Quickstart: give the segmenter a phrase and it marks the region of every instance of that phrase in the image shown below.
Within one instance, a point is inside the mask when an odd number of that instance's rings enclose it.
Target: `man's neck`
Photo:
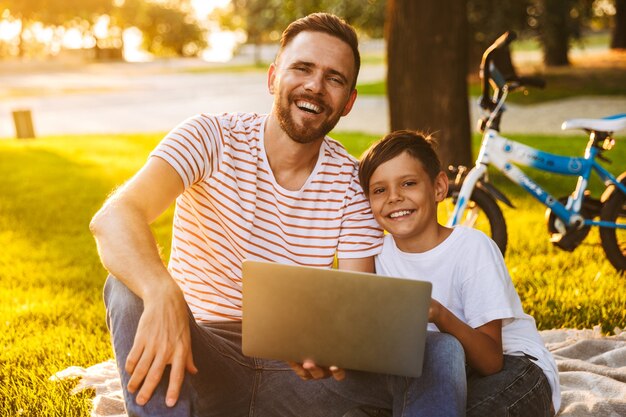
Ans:
[[[268,158],[268,162],[273,173],[275,179],[279,185],[288,190],[295,191],[301,189],[309,177],[316,165],[323,140],[323,138],[307,144],[302,144],[295,141],[284,132],[275,116],[271,113],[267,119],[264,131],[264,136],[265,152]]]

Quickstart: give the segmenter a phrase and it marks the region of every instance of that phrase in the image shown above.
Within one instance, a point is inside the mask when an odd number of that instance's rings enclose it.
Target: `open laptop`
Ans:
[[[317,365],[326,366],[334,365],[347,369],[414,377],[421,376],[432,284],[427,282],[380,276],[379,275],[246,260],[243,264],[243,308],[242,341],[243,353],[248,356],[301,362],[305,359],[312,359]]]

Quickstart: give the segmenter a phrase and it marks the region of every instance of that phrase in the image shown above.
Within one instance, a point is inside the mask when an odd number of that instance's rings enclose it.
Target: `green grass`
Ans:
[[[101,290],[106,274],[99,262],[94,242],[88,231],[88,222],[109,193],[137,170],[161,137],[157,134],[138,135],[47,137],[31,141],[0,140],[0,248],[0,416],[88,416],[90,392],[70,396],[74,382],[48,382],[50,375],[71,365],[89,366],[112,357],[101,298]],[[587,328],[600,323],[607,332],[617,326],[626,327],[624,279],[617,275],[605,259],[595,234],[573,253],[565,253],[551,246],[543,223],[543,208],[507,183],[502,177],[494,175],[492,180],[505,191],[519,208],[504,211],[509,227],[510,244],[506,259],[527,312],[534,315],[540,328],[568,327]],[[525,142],[553,150],[582,149],[585,139],[532,137],[520,137]],[[334,136],[343,141],[351,153],[358,155],[377,137],[353,133],[339,133]],[[169,253],[171,208],[156,223],[153,228],[165,256]],[[534,176],[540,181],[552,182],[558,196],[571,192],[571,181],[557,182],[551,177]],[[616,169],[626,162],[626,147],[618,145],[611,155]]]

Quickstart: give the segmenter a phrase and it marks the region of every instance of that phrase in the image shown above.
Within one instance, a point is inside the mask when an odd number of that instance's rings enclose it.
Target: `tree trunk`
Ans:
[[[548,66],[566,66],[570,65],[568,57],[570,30],[570,23],[569,16],[571,0],[543,0],[543,12],[541,18],[541,40],[544,57],[544,63]]]
[[[466,75],[468,63],[466,4],[465,0],[387,0],[387,60],[388,64],[387,83],[391,130],[411,129],[433,134],[439,144],[438,153],[444,167],[451,163],[468,165],[472,163],[468,95]]]
[[[614,17],[614,27],[612,32],[611,43],[611,49],[626,49],[626,0],[615,0],[616,13]]]

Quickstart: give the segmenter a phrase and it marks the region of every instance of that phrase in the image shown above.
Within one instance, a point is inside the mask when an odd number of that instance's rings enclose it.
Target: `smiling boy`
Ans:
[[[468,368],[467,416],[552,416],[559,407],[560,399],[557,369],[551,354],[544,347],[533,318],[523,312],[520,300],[514,288],[500,252],[494,242],[480,231],[464,227],[447,228],[437,222],[437,206],[447,195],[448,181],[430,140],[417,132],[397,130],[371,146],[361,159],[359,177],[365,193],[368,197],[376,220],[389,234],[384,238],[383,250],[375,259],[377,274],[429,281],[434,285],[429,315],[429,329],[451,334],[463,345]]]

